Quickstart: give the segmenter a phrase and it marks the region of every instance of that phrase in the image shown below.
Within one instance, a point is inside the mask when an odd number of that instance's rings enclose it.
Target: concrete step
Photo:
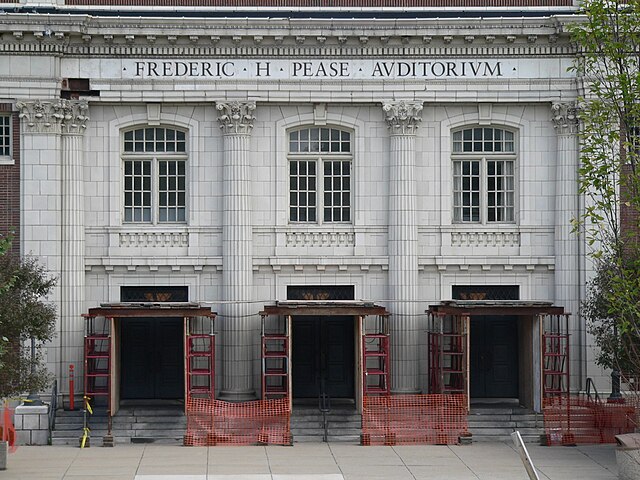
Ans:
[[[181,407],[168,408],[151,407],[147,408],[143,407],[129,407],[121,409],[112,420],[112,432],[116,443],[158,443],[181,444],[186,428],[186,418]],[[56,427],[52,434],[52,445],[78,445],[78,439],[82,436],[83,422],[83,411],[59,411],[56,420]],[[106,412],[97,410],[93,415],[89,415],[89,425],[91,439],[101,445],[102,439],[107,433],[107,419]]]
[[[519,428],[539,428],[543,427],[543,421],[524,421],[526,422],[508,421],[495,422],[489,421],[476,421],[470,420],[468,422],[469,428],[484,428],[489,427],[495,425],[500,425],[500,426],[518,429]]]
[[[469,430],[473,435],[473,442],[496,441],[512,441],[510,434],[517,430],[521,435],[524,441],[530,443],[539,443],[540,436],[544,431],[543,416],[527,409],[515,406],[490,406],[472,407],[468,417]]]
[[[357,414],[352,406],[333,409],[326,414],[328,439],[334,442],[346,442],[359,443],[361,428],[361,415]],[[315,407],[306,406],[304,407],[294,406],[291,417],[291,429],[294,442],[299,442],[322,441],[324,435],[323,422],[323,414]]]

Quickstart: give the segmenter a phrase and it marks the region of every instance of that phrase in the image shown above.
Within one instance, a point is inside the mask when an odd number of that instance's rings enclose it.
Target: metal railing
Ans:
[[[593,378],[588,377],[586,380],[586,387],[585,389],[587,398],[591,400],[595,400],[596,402],[600,402],[600,397],[596,387],[592,379]],[[591,388],[593,388],[594,394],[593,398],[592,399]]]
[[[58,390],[57,379],[54,379],[51,394],[49,408],[48,416],[49,424],[49,432],[55,429],[56,414],[58,406]]]
[[[323,426],[323,440],[326,444],[328,441],[328,420],[327,415],[331,410],[331,398],[325,393],[323,392],[319,394],[318,401],[318,406],[321,413],[322,413],[323,419],[322,428]]]

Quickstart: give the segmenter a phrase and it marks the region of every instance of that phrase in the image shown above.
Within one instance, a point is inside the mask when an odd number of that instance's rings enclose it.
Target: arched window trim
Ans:
[[[351,129],[335,125],[320,126],[310,125],[300,125],[286,129],[289,187],[289,222],[296,224],[348,224],[352,223],[353,187],[352,177],[353,147],[353,133]]]
[[[121,129],[121,149],[123,188],[123,223],[142,224],[183,224],[187,222],[187,188],[188,134],[186,130],[169,125],[154,126],[136,125]]]
[[[500,125],[464,125],[451,130],[452,190],[452,221],[458,224],[516,224],[516,175],[518,152],[518,130]]]

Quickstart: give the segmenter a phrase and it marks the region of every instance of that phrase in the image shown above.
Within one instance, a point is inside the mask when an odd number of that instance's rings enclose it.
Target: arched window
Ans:
[[[175,223],[186,222],[186,165],[187,157],[186,132],[177,129],[162,127],[146,127],[123,131],[123,146],[122,151],[124,178],[124,222],[161,223]]]
[[[515,133],[506,129],[491,127],[462,128],[452,133],[453,203],[453,221],[459,223],[508,223],[515,222],[515,170],[516,154]]]
[[[351,132],[332,127],[305,127],[290,131],[288,152],[290,192],[290,204],[289,221],[294,222],[319,223],[351,222],[351,184],[352,138]]]

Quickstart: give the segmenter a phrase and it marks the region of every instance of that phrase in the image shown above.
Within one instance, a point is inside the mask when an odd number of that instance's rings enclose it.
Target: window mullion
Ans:
[[[324,196],[325,192],[324,177],[324,166],[322,157],[318,157],[315,159],[316,165],[316,170],[317,174],[316,183],[316,207],[318,210],[316,213],[317,224],[322,225],[324,222]]]
[[[151,195],[152,203],[151,207],[152,213],[152,225],[158,225],[159,209],[159,194],[158,190],[160,181],[158,177],[159,173],[158,162],[158,157],[152,157],[152,162]]]
[[[486,157],[482,157],[480,163],[480,193],[479,197],[480,205],[480,222],[483,226],[487,223],[488,215],[488,178],[487,173],[488,171],[486,162],[487,162]]]

